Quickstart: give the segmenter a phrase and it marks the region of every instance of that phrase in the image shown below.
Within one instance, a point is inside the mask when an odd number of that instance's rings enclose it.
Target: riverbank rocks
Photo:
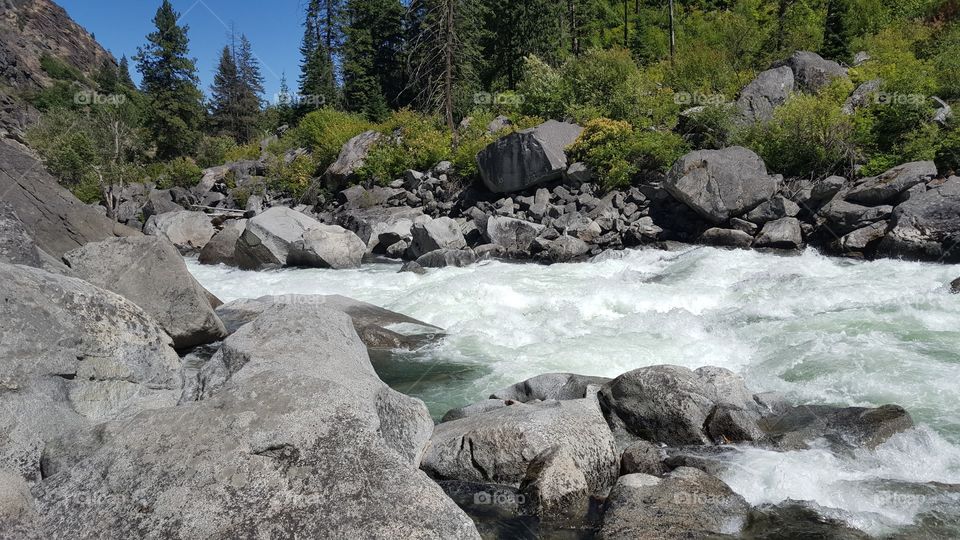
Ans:
[[[35,243],[14,211],[12,205],[4,201],[0,201],[0,262],[10,264],[20,264],[39,268],[41,264],[41,257],[40,252]]]
[[[557,445],[567,451],[584,475],[591,494],[603,494],[611,487],[617,476],[618,458],[613,437],[594,398],[568,401],[548,401],[529,404],[519,403],[437,425],[420,466],[433,478],[504,484],[517,487],[525,477],[527,469],[536,456]]]
[[[659,540],[713,537],[717,535],[737,535],[743,527],[750,508],[747,502],[721,481],[697,469],[681,467],[662,478],[641,474],[630,474],[619,478],[608,499],[599,538],[609,540],[628,538],[640,540]]]
[[[440,249],[429,252],[417,258],[415,263],[424,268],[465,267],[476,263],[479,259],[477,253],[472,249],[467,248],[465,249]]]
[[[183,259],[171,243],[159,237],[144,236],[132,238],[120,238],[90,243],[65,255],[64,260],[76,275],[93,284],[121,295],[135,303],[154,318],[173,339],[175,346],[180,349],[217,341],[226,336],[226,330],[212,308],[207,291],[192,277]]]
[[[180,361],[173,349],[171,339],[157,323],[138,306],[116,294],[100,289],[82,280],[53,274],[37,269],[0,263],[0,367],[0,467],[15,471],[31,482],[40,481],[41,457],[48,444],[92,424],[132,416],[145,409],[175,405],[179,397],[181,384]]]
[[[664,452],[656,445],[647,441],[639,440],[632,443],[625,449],[621,455],[620,466],[620,476],[638,473],[659,476],[663,475],[667,470],[664,460],[666,456]]]
[[[285,266],[296,243],[302,239],[304,232],[321,224],[317,220],[289,208],[278,206],[269,209],[249,220],[236,245],[236,257],[241,269],[256,270],[274,268]]]
[[[845,199],[850,202],[867,206],[877,206],[885,204],[895,204],[902,193],[919,184],[925,184],[937,176],[937,169],[933,161],[919,161],[900,165],[889,170],[878,176],[867,178],[860,181],[846,194]]]
[[[705,150],[692,152],[680,158],[673,166],[663,184],[664,188],[678,200],[684,203],[708,220],[718,224],[744,214],[772,197],[779,189],[781,178],[768,175],[762,159],[750,150],[740,147],[731,147],[721,150]]]
[[[508,217],[492,216],[487,220],[486,235],[490,242],[506,249],[507,253],[523,253],[528,251],[536,238],[545,229],[543,225]]]
[[[487,146],[478,153],[477,160],[479,171],[484,183],[489,190],[495,193],[510,193],[524,190],[542,183],[560,178],[567,169],[568,165],[565,149],[578,138],[583,128],[574,124],[550,120],[532,129],[516,132],[501,138]]]
[[[786,217],[774,221],[770,221],[765,224],[754,243],[755,247],[762,247],[791,250],[798,249],[803,245],[802,232],[799,220],[792,217]]]
[[[424,403],[391,390],[377,377],[347,316],[310,305],[275,306],[225,341],[220,354],[209,362],[221,365],[226,379],[201,401],[143,414],[68,473],[52,476],[35,493],[44,532],[53,537],[65,535],[82,538],[156,535],[184,538],[281,536],[375,538],[480,538],[473,523],[416,465],[433,426]]]
[[[322,225],[318,224],[303,232],[300,240],[295,242],[293,251],[288,258],[288,264],[311,267],[336,269],[359,268],[363,257],[366,251],[366,246],[360,238],[354,233],[336,225]]]
[[[433,251],[444,249],[452,249],[457,250],[466,248],[467,244],[459,225],[456,221],[448,217],[443,217],[416,224],[412,227],[412,241],[410,249],[414,257],[417,258]]]
[[[524,403],[534,401],[582,399],[586,397],[589,385],[600,385],[610,382],[609,378],[578,375],[569,373],[549,373],[536,376],[491,394],[490,399],[509,400]]]
[[[823,437],[835,447],[846,448],[874,448],[896,434],[911,428],[914,424],[910,415],[901,407],[894,405],[886,405],[876,408],[851,407],[843,408],[818,405],[807,405],[790,408],[779,414],[765,417],[757,423],[771,444],[782,450],[794,450],[807,448],[808,444]]]
[[[754,240],[753,236],[744,231],[733,229],[726,229],[713,227],[703,232],[699,239],[699,243],[712,246],[727,247],[746,249],[750,247]]]
[[[894,209],[891,220],[891,229],[878,246],[878,253],[891,257],[898,257],[916,260],[927,260],[954,263],[960,261],[960,250],[954,248],[960,240],[960,192],[960,177],[954,176],[937,185],[931,185],[927,191],[914,196]]]
[[[648,441],[674,446],[714,444],[707,430],[707,422],[716,407],[723,405],[754,412],[756,407],[741,378],[723,368],[705,367],[695,371],[679,366],[662,365],[642,368],[621,375],[605,385],[600,391],[599,398],[604,411],[614,424],[624,427],[627,431]]]
[[[183,210],[150,216],[144,227],[144,233],[148,235],[159,236],[166,239],[176,247],[182,254],[191,254],[202,250],[216,233],[209,216],[201,212]]]
[[[247,219],[236,219],[234,220],[228,220],[220,231],[214,235],[201,251],[198,259],[201,264],[211,265],[222,264],[230,266],[237,266],[236,249],[237,242],[246,227]]]
[[[381,140],[382,136],[379,132],[370,130],[362,133],[350,139],[342,148],[336,160],[325,171],[324,177],[329,187],[341,188],[354,178],[356,171],[362,167],[370,151]]]
[[[400,242],[409,242],[412,238],[412,228],[415,222],[429,221],[429,216],[425,216],[421,208],[396,207],[384,208],[373,208],[354,210],[346,210],[336,216],[337,223],[343,227],[356,233],[367,245],[368,252],[385,254],[390,247]]]
[[[565,448],[557,446],[544,451],[533,460],[528,467],[519,489],[524,496],[524,505],[527,513],[538,516],[542,519],[552,521],[575,521],[584,519],[589,510],[590,498],[590,489],[585,476],[571,455]]]
[[[795,86],[795,78],[792,69],[786,65],[761,72],[753,81],[743,88],[737,102],[737,106],[743,118],[748,122],[764,122],[772,119],[774,109],[783,104],[794,90]]]

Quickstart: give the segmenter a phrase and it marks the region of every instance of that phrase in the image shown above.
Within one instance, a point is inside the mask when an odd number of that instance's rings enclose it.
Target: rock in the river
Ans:
[[[793,71],[787,65],[762,72],[743,89],[737,101],[737,106],[745,120],[752,122],[763,122],[772,119],[774,109],[783,104],[794,90],[795,86],[795,79]]]
[[[741,147],[732,147],[721,150],[704,150],[692,152],[679,159],[673,166],[664,182],[665,189],[678,200],[686,204],[705,218],[719,224],[731,218],[740,216],[772,197],[779,190],[780,177],[768,175],[763,160],[752,151]]]
[[[381,140],[382,136],[378,131],[366,131],[350,139],[342,148],[336,161],[329,166],[325,173],[325,178],[329,187],[340,188],[348,183],[354,176],[357,170],[362,167],[369,153],[376,144]]]
[[[761,225],[767,222],[787,217],[795,217],[799,214],[800,210],[799,206],[782,195],[778,195],[767,201],[761,204],[744,216],[744,219],[756,224]]]
[[[415,222],[426,221],[430,218],[425,216],[420,208],[394,207],[388,208],[377,207],[371,208],[345,211],[337,216],[337,223],[355,233],[366,243],[368,252],[384,254],[390,246],[402,241],[410,241],[412,237],[412,228]]]
[[[116,223],[93,208],[79,201],[58,183],[35,158],[11,141],[0,138],[0,191],[3,201],[9,203],[27,232],[41,250],[55,257],[60,257],[66,252],[89,242],[120,236],[140,235],[138,231]]]
[[[215,234],[199,254],[199,263],[208,265],[223,264],[230,266],[237,266],[236,251],[236,244],[246,227],[247,220],[243,219],[230,220],[225,223],[221,231]]]
[[[506,400],[496,399],[488,399],[450,410],[442,417],[441,422],[446,422],[468,417],[483,413],[508,406]]]
[[[459,250],[467,247],[466,241],[457,222],[449,217],[442,217],[428,221],[415,224],[412,229],[412,239],[411,250],[414,256],[418,257],[439,249],[452,249]]]
[[[875,177],[866,178],[857,183],[845,196],[847,201],[867,206],[876,206],[886,204],[896,204],[896,200],[901,194],[917,184],[926,183],[937,176],[937,167],[932,161],[921,161],[900,165]]]
[[[202,212],[181,210],[157,215],[150,216],[144,227],[144,232],[149,235],[158,236],[166,239],[174,245],[181,253],[186,254],[194,253],[202,250],[216,233],[209,216]]]
[[[417,258],[416,263],[424,268],[464,267],[476,263],[478,259],[476,252],[471,249],[467,248],[465,249],[438,249],[425,254]]]
[[[273,307],[225,341],[222,349],[203,369],[221,366],[218,388],[199,402],[143,414],[68,473],[49,478],[35,494],[45,534],[81,538],[160,536],[178,538],[275,537],[338,538],[479,538],[473,522],[416,466],[433,426],[424,403],[393,391],[378,379],[347,316],[315,306],[282,305]]]
[[[960,213],[960,177],[954,176],[924,192],[914,196],[894,209],[892,218],[890,231],[878,246],[878,252],[883,255],[918,260],[930,260],[953,263],[960,261],[960,249],[955,249],[960,240],[960,220],[956,218]]]
[[[812,93],[816,93],[830,84],[834,79],[846,77],[848,72],[836,62],[831,60],[826,60],[816,53],[805,51],[797,51],[790,58],[776,64],[789,67],[793,72],[798,89]]]
[[[844,201],[839,194],[829,202],[818,212],[818,216],[834,235],[844,235],[877,222],[884,221],[892,215],[893,207],[888,205],[872,207],[867,207]]]
[[[144,236],[131,238],[119,238],[88,244],[65,255],[64,260],[76,275],[93,284],[121,295],[134,302],[159,322],[172,338],[177,348],[186,348],[219,340],[226,336],[224,325],[214,312],[206,291],[190,274],[183,259],[171,243],[159,237]]]
[[[799,220],[792,217],[786,217],[773,221],[767,222],[763,227],[759,235],[756,239],[754,245],[758,247],[764,247],[780,249],[799,249],[803,244],[802,232]]]
[[[700,470],[681,466],[663,478],[642,474],[632,474],[620,477],[608,500],[599,537],[605,540],[629,538],[639,540],[662,540],[715,537],[721,535],[737,535],[743,527],[750,508],[749,504],[720,480]]]
[[[575,521],[584,517],[589,509],[590,490],[585,475],[567,449],[557,446],[545,450],[531,462],[520,485],[520,491],[525,497],[524,503],[527,512],[548,521]]]
[[[589,252],[590,248],[588,244],[579,238],[567,235],[562,235],[555,239],[548,241],[545,247],[543,254],[548,261],[555,263],[559,263],[571,261],[579,258],[585,255]]]
[[[534,240],[546,228],[542,225],[509,217],[491,216],[487,222],[486,234],[491,243],[501,246],[506,249],[508,253],[520,253],[527,252]]]
[[[605,385],[599,395],[601,404],[612,421],[617,421],[630,432],[646,440],[673,446],[712,444],[712,439],[706,429],[708,418],[717,406],[726,405],[745,410],[754,410],[756,406],[751,395],[740,378],[727,370],[710,367],[692,371],[684,367],[664,365],[641,368],[624,374]]]
[[[818,405],[807,405],[790,408],[780,414],[764,417],[759,422],[759,427],[766,433],[768,440],[779,448],[785,450],[805,449],[810,442],[823,437],[834,445],[847,448],[874,448],[896,434],[911,428],[914,424],[910,415],[901,407],[894,405],[887,405],[876,408],[851,407],[841,408]]]
[[[0,201],[0,263],[17,264],[41,268],[41,258],[40,251],[9,203],[4,201]]]
[[[609,378],[589,376],[567,373],[549,373],[539,375],[493,393],[490,399],[510,400],[524,403],[532,401],[561,400],[583,399],[587,396],[588,385],[601,385],[610,382]]]
[[[582,131],[582,127],[572,124],[550,120],[535,128],[510,134],[492,143],[477,154],[477,161],[481,177],[489,190],[495,193],[510,193],[524,190],[542,183],[560,178],[566,170],[568,165],[565,149],[577,139]]]
[[[960,294],[960,278],[955,278],[950,284],[950,292],[953,294]]]
[[[434,478],[505,484],[516,486],[522,481],[532,460],[542,452],[556,445],[568,451],[585,477],[591,494],[602,494],[612,485],[617,475],[618,458],[613,437],[594,398],[568,401],[548,401],[531,404],[520,403],[437,425],[421,464],[422,468]]]
[[[294,244],[288,257],[288,264],[321,268],[344,269],[360,267],[363,256],[366,251],[366,246],[356,234],[339,226],[321,224],[313,227],[303,233],[301,239]]]
[[[733,247],[745,249],[750,247],[753,242],[753,237],[749,234],[743,231],[734,229],[711,228],[703,232],[699,238],[699,242],[705,245],[727,247]]]
[[[253,270],[282,267],[287,264],[291,252],[297,242],[302,240],[304,232],[320,225],[319,221],[287,207],[277,206],[269,209],[249,220],[237,243],[235,255],[241,268]]]
[[[641,440],[637,440],[625,449],[621,455],[620,476],[638,473],[656,476],[661,476],[668,470],[664,463],[665,453],[656,445],[647,441]]]
[[[41,457],[48,443],[91,424],[131,416],[144,409],[176,405],[181,387],[180,361],[173,349],[171,339],[158,324],[134,303],[79,279],[56,275],[37,269],[0,263],[0,367],[0,467],[16,471],[32,482],[40,479]]]

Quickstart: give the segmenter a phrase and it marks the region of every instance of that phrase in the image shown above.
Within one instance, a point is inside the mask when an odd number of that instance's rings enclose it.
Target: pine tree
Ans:
[[[568,6],[555,0],[526,0],[522,2],[511,0],[487,0],[491,3],[490,16],[486,21],[490,38],[484,57],[489,59],[483,79],[487,85],[513,87],[518,83],[522,74],[523,58],[531,53],[552,64],[557,64],[570,49],[564,34],[569,24]]]
[[[849,22],[850,0],[829,0],[825,22],[824,33],[824,41],[820,51],[821,56],[841,62],[849,61],[851,54],[850,48],[851,32]]]
[[[301,61],[300,90],[301,101],[300,106],[302,113],[325,105],[332,106],[338,102],[338,92],[333,57],[340,40],[339,24],[341,5],[339,0],[309,0],[304,26],[305,28],[300,50],[302,57]]]
[[[147,36],[148,44],[139,48],[137,56],[138,68],[143,77],[143,87],[149,102],[149,112],[145,122],[156,146],[157,158],[164,159],[187,155],[196,147],[200,137],[200,126],[204,119],[204,109],[194,61],[188,57],[189,51],[188,27],[179,25],[177,14],[168,0],[164,0],[153,20],[156,30]]]
[[[129,89],[135,89],[136,87],[129,70],[129,63],[128,58],[124,55],[121,59],[118,66],[118,73],[119,83],[123,86]]]
[[[295,114],[293,97],[290,90],[285,73],[281,76],[277,102],[275,106],[277,112],[279,125],[288,125],[294,121]]]
[[[249,142],[257,136],[257,123],[262,110],[264,89],[264,79],[261,72],[259,62],[253,52],[251,44],[245,35],[241,34],[239,48],[236,53],[236,60],[239,82],[238,109],[240,114],[241,128],[238,134],[238,140],[242,142]]]
[[[113,60],[108,59],[103,62],[95,77],[95,80],[101,92],[108,94],[113,94],[117,92],[120,84],[120,78],[117,65],[114,64]]]
[[[403,88],[403,71],[400,57],[402,50],[404,9],[399,0],[348,0],[346,7],[346,29],[342,55],[343,63],[344,98],[346,109],[363,114],[372,120],[379,120],[385,117],[391,107],[398,104]]]
[[[239,141],[242,137],[240,102],[241,83],[239,71],[230,45],[223,47],[211,90],[210,113],[210,122],[214,133],[218,135],[228,135]]]

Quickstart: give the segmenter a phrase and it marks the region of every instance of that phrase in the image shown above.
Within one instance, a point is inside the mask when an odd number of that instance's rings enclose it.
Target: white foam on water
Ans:
[[[785,453],[744,450],[726,481],[754,504],[796,498],[834,508],[856,526],[874,533],[911,522],[925,506],[875,496],[872,482],[896,478],[902,481],[960,483],[960,390],[960,295],[949,294],[949,282],[960,275],[960,267],[888,260],[861,262],[829,258],[810,250],[794,257],[693,247],[683,252],[636,250],[600,258],[596,262],[547,266],[488,262],[470,268],[433,270],[424,275],[397,272],[399,264],[367,265],[357,270],[292,269],[261,272],[202,266],[191,260],[187,264],[199,281],[225,301],[268,294],[341,294],[383,306],[445,328],[449,337],[417,357],[423,362],[456,362],[483,366],[485,374],[444,396],[442,406],[454,407],[483,398],[497,389],[543,372],[564,371],[611,377],[646,365],[722,366],[742,374],[754,391],[780,390],[797,402],[868,406],[895,403],[906,407],[922,427],[852,461],[821,450]]]

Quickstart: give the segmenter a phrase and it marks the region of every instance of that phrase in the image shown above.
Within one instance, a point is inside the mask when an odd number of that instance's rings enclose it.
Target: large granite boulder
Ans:
[[[759,428],[765,432],[768,442],[782,450],[806,449],[813,442],[824,438],[836,447],[845,449],[856,448],[874,448],[896,434],[914,427],[912,417],[901,407],[894,405],[887,405],[876,408],[850,407],[844,408],[819,405],[805,405],[790,408],[778,414],[767,416],[760,420],[758,424]]]
[[[237,242],[246,228],[247,220],[244,219],[228,220],[221,230],[214,235],[201,251],[199,255],[199,263],[209,265],[224,264],[230,266],[237,266],[236,249]]]
[[[743,88],[737,102],[737,106],[743,119],[749,122],[758,122],[769,121],[773,116],[774,109],[783,104],[795,89],[795,79],[793,71],[787,65],[761,72],[753,81]]]
[[[887,204],[896,204],[902,193],[919,184],[925,184],[937,176],[937,166],[931,161],[922,161],[903,164],[893,168],[878,176],[862,179],[845,196],[845,200],[866,206],[877,206]]]
[[[325,225],[321,224],[303,232],[301,239],[295,243],[288,259],[289,264],[300,266],[337,269],[359,268],[363,257],[366,252],[366,245],[356,234],[337,225]]]
[[[171,339],[153,319],[133,302],[79,279],[53,274],[37,269],[0,263],[0,373],[0,467],[15,471],[31,482],[38,481],[41,475],[41,459],[47,445],[56,440],[70,437],[75,430],[97,423],[119,418],[128,418],[145,409],[176,405],[182,387],[180,359],[171,346]]]
[[[354,178],[357,170],[362,167],[369,153],[382,137],[381,133],[370,130],[362,133],[350,139],[342,148],[336,160],[327,169],[324,176],[329,188],[341,188]]]
[[[721,481],[700,470],[687,467],[679,467],[663,478],[642,474],[631,474],[620,477],[608,500],[599,537],[610,540],[628,538],[639,540],[662,540],[737,536],[746,522],[750,507],[748,503]]]
[[[892,227],[878,247],[878,252],[883,255],[918,260],[929,260],[954,263],[960,261],[960,250],[954,248],[960,240],[960,177],[954,176],[936,186],[932,184],[926,192],[914,196],[894,209],[891,221]]]
[[[611,487],[617,476],[618,457],[613,436],[602,415],[595,398],[565,401],[549,401],[527,404],[519,403],[437,425],[420,466],[433,477],[439,479],[492,483],[519,486],[534,458],[550,448],[557,446],[567,451],[584,475],[591,494],[603,494]]]
[[[473,249],[467,248],[465,249],[438,249],[422,255],[416,259],[415,263],[424,268],[466,267],[476,263],[479,259],[477,254]]]
[[[202,212],[179,210],[149,217],[144,227],[144,234],[158,236],[164,238],[174,245],[182,254],[191,254],[202,250],[215,234],[216,230],[212,224],[210,216]]]
[[[478,153],[477,160],[480,174],[487,188],[494,193],[510,193],[524,190],[545,182],[561,178],[569,165],[565,151],[580,135],[583,128],[574,124],[550,120],[534,128],[512,133],[493,142]]]
[[[841,236],[878,222],[886,222],[893,212],[893,206],[885,205],[872,207],[864,206],[844,201],[841,195],[837,195],[820,209],[817,214],[818,221],[829,229],[835,236]]]
[[[709,221],[719,224],[733,217],[739,217],[775,195],[780,186],[781,177],[768,175],[763,160],[752,151],[741,147],[732,147],[721,150],[704,150],[692,152],[682,157],[673,165],[664,182],[664,188],[678,200],[686,204]]]
[[[0,201],[0,262],[10,264],[18,264],[41,268],[41,255],[39,250],[10,204],[4,201]]]
[[[271,537],[342,538],[480,538],[472,521],[416,466],[433,427],[424,403],[393,391],[379,380],[347,316],[316,306],[278,304],[226,340],[221,350],[204,368],[203,400],[141,415],[66,473],[53,476],[35,491],[42,530],[50,536],[85,538],[154,536],[177,538]]]
[[[256,270],[281,267],[287,265],[291,252],[297,242],[302,240],[305,231],[322,225],[318,221],[304,214],[286,207],[277,206],[269,209],[249,220],[236,245],[235,255],[240,267],[244,269]]]
[[[193,278],[175,247],[163,238],[144,236],[132,238],[120,238],[90,243],[65,255],[64,260],[76,275],[93,284],[121,295],[137,304],[156,320],[173,339],[175,346],[179,349],[217,341],[226,336],[226,330],[211,306],[207,291]]]
[[[4,201],[9,203],[29,235],[40,249],[55,257],[60,257],[66,252],[89,242],[120,236],[140,235],[138,231],[114,222],[95,209],[81,202],[59,185],[56,179],[46,172],[42,164],[15,143],[0,138],[0,192]]]
[[[773,67],[785,66],[790,68],[793,72],[797,88],[806,92],[815,93],[828,86],[834,79],[846,77],[848,72],[835,61],[825,59],[816,53],[805,51],[797,51],[789,58],[778,63]]]
[[[614,426],[621,426],[629,432],[646,440],[672,446],[695,445],[709,445],[714,443],[708,430],[708,421],[718,406],[727,406],[758,415],[752,395],[746,388],[741,378],[723,368],[707,367],[692,370],[678,366],[663,365],[641,368],[621,375],[605,385],[598,395],[604,410]]]
[[[802,232],[799,220],[792,217],[785,217],[774,221],[770,221],[765,224],[754,242],[754,246],[781,249],[798,249],[803,245]]]
[[[438,250],[445,249],[459,250],[467,247],[466,241],[459,225],[456,221],[448,217],[442,217],[435,219],[415,224],[412,228],[412,242],[410,248],[412,255],[417,258],[428,253]]]

